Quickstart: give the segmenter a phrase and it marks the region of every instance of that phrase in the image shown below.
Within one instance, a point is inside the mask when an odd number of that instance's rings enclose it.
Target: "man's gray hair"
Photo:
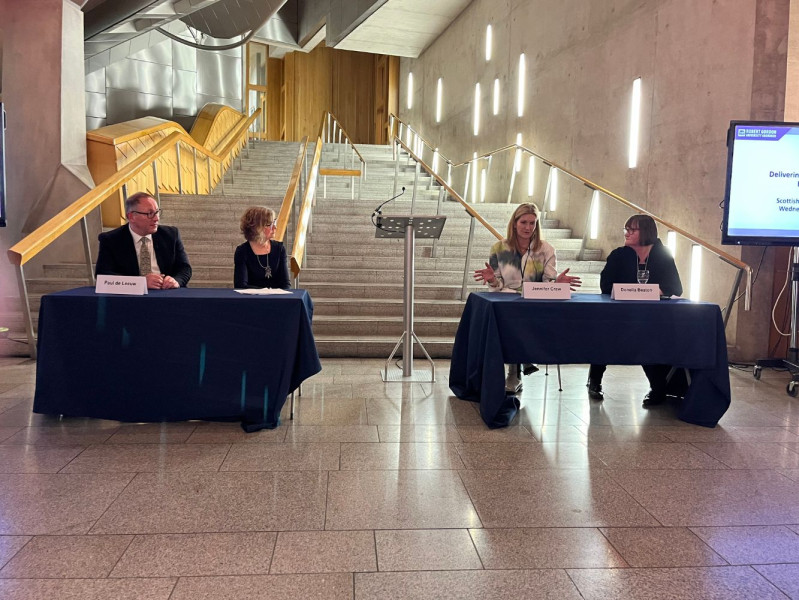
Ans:
[[[144,198],[150,198],[155,199],[152,195],[146,192],[138,192],[126,198],[125,203],[125,213],[126,215],[136,208],[140,200]]]

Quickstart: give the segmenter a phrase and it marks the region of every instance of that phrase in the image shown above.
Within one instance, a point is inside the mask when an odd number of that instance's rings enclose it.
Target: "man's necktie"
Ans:
[[[141,240],[141,248],[139,258],[139,267],[141,276],[146,276],[152,272],[151,263],[151,257],[148,244],[148,238],[144,237]]]

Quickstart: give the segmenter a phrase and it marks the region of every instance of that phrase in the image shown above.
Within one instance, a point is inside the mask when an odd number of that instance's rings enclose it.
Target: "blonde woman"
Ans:
[[[489,285],[489,291],[511,290],[521,292],[523,281],[555,281],[559,283],[569,283],[572,288],[581,287],[580,277],[568,275],[569,268],[558,274],[555,250],[551,245],[542,239],[539,224],[539,209],[534,203],[523,203],[515,210],[508,224],[507,237],[495,243],[490,250],[490,256],[485,268],[476,270],[474,274],[475,280]]]
[[[523,282],[555,281],[559,283],[568,283],[573,290],[581,286],[581,278],[568,275],[569,268],[558,274],[555,249],[548,243],[542,239],[539,224],[539,209],[534,203],[523,203],[515,210],[508,224],[507,237],[495,243],[490,250],[489,261],[485,263],[485,268],[475,270],[474,279],[489,286],[489,291],[508,291],[521,292]],[[506,378],[506,392],[516,393],[522,389],[519,365],[509,365],[508,374]],[[533,364],[524,364],[524,374],[530,374],[538,370]]]
[[[247,208],[241,219],[239,228],[247,241],[236,248],[234,256],[234,285],[235,289],[256,288],[273,288],[290,289],[290,283],[285,246],[280,242],[272,239],[276,228],[276,216],[273,210],[258,206]]]

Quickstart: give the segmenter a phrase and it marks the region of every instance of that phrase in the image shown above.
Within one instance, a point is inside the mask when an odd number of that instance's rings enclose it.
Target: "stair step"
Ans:
[[[449,358],[464,303],[461,299],[464,263],[471,220],[461,204],[444,195],[439,202],[440,187],[429,176],[420,173],[415,201],[413,197],[414,165],[401,156],[395,188],[395,161],[389,146],[358,146],[367,162],[366,179],[332,176],[319,179],[300,286],[310,292],[315,307],[313,327],[320,356],[388,358],[403,331],[403,286],[404,240],[376,239],[370,218],[376,206],[391,197],[399,187],[406,186],[404,195],[385,206],[382,214],[417,215],[443,214],[448,218],[434,259],[432,239],[416,241],[415,331],[433,357]],[[235,161],[231,176],[210,195],[161,195],[165,224],[178,226],[194,269],[191,286],[232,288],[233,249],[244,241],[238,227],[241,214],[252,204],[279,210],[297,153],[298,143],[258,142],[241,161]],[[598,292],[599,274],[604,265],[599,250],[585,250],[581,261],[576,260],[583,243],[555,218],[541,221],[544,236],[557,250],[559,271],[568,268],[583,278],[583,292]],[[45,265],[43,277],[27,280],[32,309],[37,315],[41,294],[88,284],[83,264]],[[515,205],[500,203],[474,205],[481,216],[503,235]],[[482,266],[496,237],[480,225],[475,228],[469,271]],[[360,168],[360,162],[350,163],[349,152],[323,149],[322,168]],[[4,318],[24,332],[21,314],[10,310]],[[467,273],[466,293],[485,290]],[[283,240],[293,242],[291,227]]]
[[[315,335],[317,350],[321,358],[347,357],[354,358],[388,358],[400,337],[398,336],[340,336]],[[454,338],[419,337],[431,358],[451,358]],[[424,359],[424,355],[418,345],[414,343],[414,358]],[[401,358],[401,350],[395,358]]]
[[[403,316],[356,316],[318,315],[314,313],[313,326],[314,335],[336,335],[345,330],[348,335],[360,338],[371,335],[399,337],[403,331]],[[454,337],[460,317],[420,317],[414,318],[414,330],[420,338],[427,337]]]

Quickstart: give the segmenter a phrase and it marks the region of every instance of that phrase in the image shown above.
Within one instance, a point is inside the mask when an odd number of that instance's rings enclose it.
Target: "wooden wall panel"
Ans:
[[[286,139],[297,141],[306,135],[313,140],[318,133],[323,113],[332,109],[332,80],[333,50],[326,47],[318,47],[310,53],[306,54],[294,52],[294,119],[292,137]]]
[[[333,73],[333,113],[356,144],[363,143],[370,143],[374,140],[375,74],[375,55],[359,52],[339,51],[334,54]]]
[[[342,51],[319,46],[309,54],[294,52],[286,54],[283,64],[283,90],[280,106],[282,117],[281,121],[287,141],[297,141],[307,134],[312,139],[317,135],[322,115],[326,110],[334,113],[355,144],[376,143],[386,143],[385,130],[389,114],[398,110],[399,59],[365,53]],[[382,66],[381,82],[378,82],[378,60]],[[381,108],[378,115],[378,100]]]
[[[269,58],[267,61],[267,87],[266,110],[266,130],[267,140],[274,141],[280,140],[282,123],[281,114],[281,91],[283,87],[283,81],[284,61],[280,59]]]
[[[398,115],[399,99],[399,57],[382,55],[375,55],[374,68],[375,72],[374,87],[375,98],[374,115],[374,144],[387,144],[389,140],[389,118],[391,114]]]
[[[388,73],[387,84],[388,88],[387,95],[387,110],[389,115],[392,114],[399,116],[400,80],[400,58],[396,56],[388,56]]]
[[[296,94],[295,77],[297,52],[292,52],[285,56],[284,61],[283,84],[281,98],[281,140],[286,141],[295,141],[295,130]]]

